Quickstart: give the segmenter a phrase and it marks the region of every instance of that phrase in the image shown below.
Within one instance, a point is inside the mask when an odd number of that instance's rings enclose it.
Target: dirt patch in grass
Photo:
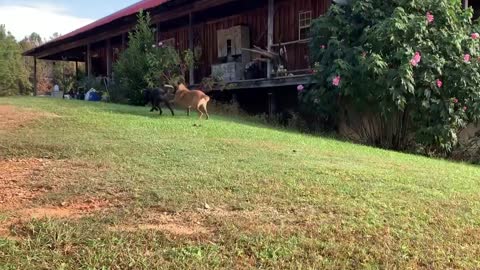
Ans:
[[[50,161],[41,159],[25,159],[23,160],[0,160],[0,211],[17,209],[31,201],[39,195],[49,190],[45,187],[31,187],[32,182],[35,182],[36,176],[49,165]]]
[[[67,161],[40,159],[11,159],[9,160],[0,160],[0,237],[10,237],[10,227],[14,224],[28,221],[32,219],[51,218],[65,218],[74,219],[79,218],[104,210],[113,206],[108,200],[99,198],[85,196],[73,198],[68,198],[63,202],[58,205],[51,205],[38,203],[37,199],[51,192],[56,192],[65,188],[72,181],[76,181],[78,175],[86,173],[85,170],[95,170],[98,174],[99,167],[90,168],[86,168],[84,163],[78,163]]]
[[[0,131],[5,130],[10,130],[20,128],[31,123],[32,122],[43,118],[54,117],[58,117],[57,115],[49,113],[43,112],[33,111],[21,109],[14,106],[6,105],[0,105]]]
[[[296,214],[290,213],[285,213],[281,214],[273,208],[260,208],[253,210],[232,210],[226,207],[217,207],[219,208],[201,209],[173,213],[167,212],[157,212],[150,210],[137,216],[128,224],[121,224],[110,227],[110,231],[123,232],[135,232],[148,230],[157,231],[176,236],[203,237],[209,237],[213,236],[223,228],[233,226],[244,233],[267,233],[274,234],[280,232],[295,232],[299,227],[308,226],[308,221],[302,222],[295,218]]]
[[[208,235],[212,233],[212,230],[202,224],[202,216],[194,212],[170,213],[165,212],[163,213],[156,213],[152,212],[144,215],[136,222],[133,224],[123,224],[110,227],[110,231],[123,232],[133,232],[149,230],[165,232],[166,233],[177,236],[187,236]]]
[[[67,218],[71,219],[80,218],[88,215],[92,213],[97,212],[110,207],[114,205],[103,199],[93,198],[94,199],[75,200],[68,203],[63,203],[59,206],[53,206],[35,207],[22,209],[15,214],[17,218],[22,220],[47,218]]]

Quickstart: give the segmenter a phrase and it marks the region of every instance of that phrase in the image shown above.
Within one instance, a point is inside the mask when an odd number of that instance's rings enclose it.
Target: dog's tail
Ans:
[[[206,103],[210,102],[211,98],[207,95],[205,94],[203,98],[204,99]]]

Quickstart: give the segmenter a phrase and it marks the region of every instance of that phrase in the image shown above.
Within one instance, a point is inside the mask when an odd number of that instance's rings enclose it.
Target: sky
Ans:
[[[39,33],[42,38],[48,39],[56,32],[62,34],[66,34],[96,20],[109,15],[140,0],[39,0],[0,0],[0,24],[6,25],[6,29],[14,35],[18,41],[34,32]]]

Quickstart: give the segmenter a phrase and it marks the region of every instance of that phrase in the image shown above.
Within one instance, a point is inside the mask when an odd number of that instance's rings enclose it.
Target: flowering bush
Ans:
[[[405,149],[412,134],[417,144],[428,153],[450,153],[458,142],[457,135],[466,124],[478,120],[480,113],[480,36],[476,31],[477,25],[472,24],[472,9],[463,10],[459,0],[424,0],[420,1],[406,0],[352,0],[350,4],[345,6],[333,5],[325,16],[321,17],[315,21],[312,30],[311,52],[315,71],[315,86],[310,90],[301,92],[300,96],[308,112],[312,112],[334,118],[338,115],[339,110],[346,106],[360,113],[374,114],[378,120],[381,132],[373,132],[370,136],[377,137],[372,142],[379,145],[392,148]]]

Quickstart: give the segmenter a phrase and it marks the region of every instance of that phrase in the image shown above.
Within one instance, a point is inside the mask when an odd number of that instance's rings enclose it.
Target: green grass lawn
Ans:
[[[25,188],[47,188],[21,207],[27,209],[36,209],[40,207],[60,208],[70,201],[97,200],[109,202],[96,210],[78,216],[58,215],[36,219],[23,219],[8,226],[11,236],[0,236],[0,269],[311,269],[480,269],[480,167],[387,151],[273,128],[238,118],[215,116],[209,121],[199,121],[180,112],[174,117],[148,113],[148,108],[35,98],[1,98],[0,105],[13,105],[20,111],[45,112],[49,115],[14,128],[0,128],[0,158],[10,160],[25,160],[36,158],[49,161],[45,168],[34,173]],[[6,223],[19,212],[11,209],[0,212],[0,220]]]

